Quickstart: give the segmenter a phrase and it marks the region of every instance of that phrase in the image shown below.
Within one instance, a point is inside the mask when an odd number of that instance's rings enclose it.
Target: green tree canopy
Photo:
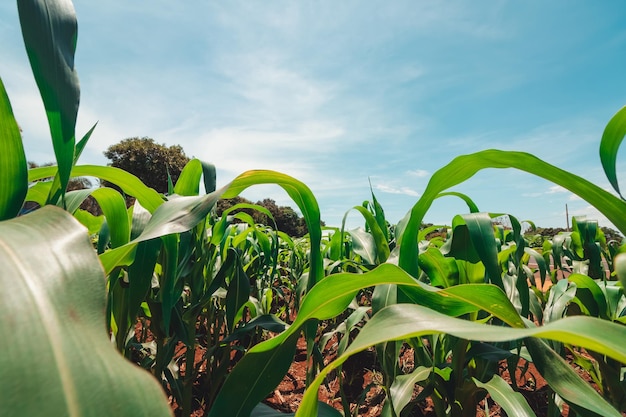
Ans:
[[[138,177],[143,183],[161,193],[168,193],[168,170],[174,184],[184,167],[190,160],[180,145],[175,145],[168,147],[164,144],[157,144],[152,138],[144,137],[133,137],[125,139],[120,142],[109,147],[103,154],[112,162],[108,165],[122,169]]]

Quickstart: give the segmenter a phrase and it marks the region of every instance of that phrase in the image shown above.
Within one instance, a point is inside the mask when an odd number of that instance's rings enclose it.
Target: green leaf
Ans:
[[[27,170],[27,164],[26,157],[24,152],[20,130],[15,120],[9,99],[5,90],[2,80],[0,78],[0,221],[12,218],[18,215],[28,191]]]
[[[320,250],[321,236],[321,222],[319,206],[315,197],[309,188],[303,183],[287,175],[272,171],[262,170],[251,170],[243,173],[233,180],[227,191],[224,193],[223,198],[232,198],[238,195],[250,186],[265,184],[276,184],[283,188],[297,205],[305,220],[309,232],[310,250],[310,267],[308,289],[324,278],[323,262]]]
[[[459,284],[459,272],[458,265],[455,259],[451,257],[445,257],[438,248],[430,247],[427,250],[419,254],[419,261],[422,268],[429,278],[431,285],[443,288],[447,288]]]
[[[390,252],[385,231],[388,229],[382,229],[379,224],[380,219],[371,214],[368,210],[361,206],[352,207],[361,213],[365,219],[371,235],[373,239],[376,262],[371,262],[370,265],[385,263],[389,256]],[[342,226],[343,231],[346,219],[348,213],[343,217]],[[354,238],[353,231],[348,231]],[[356,229],[356,233],[360,233],[360,229]],[[355,247],[355,252],[359,253]],[[364,242],[366,239],[360,239]],[[382,221],[384,222],[384,216]],[[361,248],[365,248],[362,245]]]
[[[521,152],[490,150],[485,150],[474,154],[459,156],[433,174],[422,196],[407,215],[402,222],[404,226],[400,231],[401,233],[397,238],[400,246],[399,265],[413,276],[418,276],[419,272],[418,262],[415,255],[418,251],[418,242],[417,238],[422,220],[435,199],[442,192],[469,179],[479,171],[488,168],[513,168],[533,174],[561,186],[584,199],[594,206],[612,222],[622,233],[626,233],[626,219],[623,215],[626,210],[626,203],[613,195],[583,178],[549,164],[530,154]]]
[[[486,325],[450,317],[423,306],[408,304],[397,304],[383,309],[368,321],[345,352],[323,369],[308,387],[296,416],[314,415],[316,411],[317,390],[330,371],[335,369],[351,356],[372,346],[392,340],[404,340],[431,334],[447,334],[467,340],[474,340],[478,338],[483,341],[500,342],[532,337],[546,338],[583,347],[611,357],[622,362],[626,362],[626,347],[623,342],[626,338],[626,327],[604,320],[583,316],[569,317],[541,327],[523,329]],[[592,395],[581,386],[587,386],[589,390],[594,391],[585,381],[577,377],[580,383],[572,382],[568,380],[558,392],[565,399],[602,415],[620,416],[621,415],[596,393],[594,398],[584,399]],[[551,384],[556,383],[552,375],[546,377]],[[531,351],[534,361],[536,354]],[[552,368],[547,363],[545,369]]]
[[[116,185],[126,194],[135,197],[145,209],[152,213],[164,202],[163,198],[153,189],[148,187],[144,184],[135,176],[125,171],[118,168],[107,166],[85,165],[75,166],[72,170],[72,177],[91,176],[105,180]],[[58,170],[56,166],[29,169],[28,174],[28,179],[30,182],[54,176]]]
[[[293,332],[289,334],[282,332],[288,337],[280,337],[280,343],[276,344],[275,349],[268,349],[258,348],[261,344],[250,350],[238,363],[227,378],[207,417],[220,417],[224,416],[237,417],[248,417],[259,402],[271,392],[287,372],[290,366],[296,350],[296,343],[299,337],[299,332]]]
[[[522,417],[524,416],[537,417],[523,396],[518,392],[513,391],[512,387],[498,375],[494,375],[488,382],[484,383],[481,382],[475,378],[472,378],[477,387],[487,390],[495,402],[500,405],[505,412],[509,415]]]
[[[267,405],[263,403],[259,403],[252,411],[249,417],[292,417],[296,414],[292,413],[283,413],[274,409]],[[317,417],[342,417],[342,414],[337,410],[331,406],[325,403],[320,401],[318,411]]]
[[[585,381],[573,370],[571,366],[541,340],[533,339],[527,339],[525,344],[532,357],[534,364],[553,390],[562,398],[567,401],[576,412],[581,415],[621,417],[621,414],[610,405],[606,401],[592,386]],[[618,344],[625,339],[621,334],[611,334],[611,330],[600,324],[601,328],[595,329],[598,336],[598,343],[602,343],[601,339],[607,340],[613,337]],[[615,324],[607,321],[585,317],[570,317],[551,324],[550,326],[561,324],[565,321],[583,318],[601,323]],[[574,330],[588,337],[592,332],[583,327]],[[582,340],[578,341],[572,340],[568,343],[585,347]],[[602,335],[598,334],[603,332],[609,332]],[[624,349],[622,342],[620,349]],[[568,341],[560,340],[566,343]]]
[[[96,188],[94,189],[86,189],[73,191],[66,193],[66,209],[72,213],[76,211],[84,200],[90,195],[96,200],[102,211],[106,219],[110,232],[110,240],[113,248],[121,246],[129,242],[130,234],[130,228],[127,210],[125,201],[119,192],[111,188]]]
[[[466,204],[471,213],[477,213],[481,211],[479,209],[472,199],[468,196],[462,193],[458,192],[442,192],[436,197],[438,198],[446,196],[455,196],[462,199]]]
[[[626,107],[622,107],[611,119],[608,123],[603,133],[600,145],[600,158],[606,176],[610,183],[618,194],[623,197],[620,191],[616,170],[616,160],[619,148],[626,134]]]
[[[399,375],[394,378],[389,391],[389,399],[390,399],[396,416],[400,416],[402,411],[411,400],[413,396],[415,384],[425,380],[432,374],[432,368],[421,366],[419,366],[409,374]]]
[[[362,258],[362,262],[368,265],[376,265],[376,244],[372,235],[361,228],[350,230],[346,232],[352,237],[352,246],[354,253],[358,255]]]
[[[174,188],[174,193],[183,196],[197,196],[199,193],[199,187],[200,181],[203,171],[203,165],[198,159],[193,159],[187,163],[181,172]]]
[[[205,191],[207,194],[216,191],[216,169],[215,165],[207,162],[202,162],[203,176]]]
[[[73,165],[76,165],[85,147],[91,136],[97,125],[97,123],[95,123],[83,137],[78,143],[76,143]]]
[[[605,296],[602,290],[596,282],[588,276],[580,274],[571,274],[568,278],[569,281],[575,283],[577,288],[575,296],[581,300],[592,315],[605,319],[609,319],[608,312],[608,307]]]
[[[104,218],[103,216],[95,216],[88,212],[84,210],[79,209],[74,212],[74,217],[84,226],[88,229],[88,234],[92,235],[98,233],[102,225]]]
[[[241,265],[241,260],[237,251],[234,250],[230,252],[230,256],[236,256],[235,266],[229,282],[226,298],[226,313],[227,323],[231,332],[234,330],[237,315],[242,306],[248,301],[251,292],[249,279]]]
[[[74,67],[74,56],[77,38],[77,24],[74,8],[70,0],[19,0],[18,7],[21,27],[25,45],[33,73],[45,107],[58,167],[58,186],[51,189],[51,200],[56,201],[57,197],[66,189],[74,162],[75,146],[75,127],[79,104],[80,92],[78,77]]]
[[[105,323],[105,276],[84,228],[70,215],[57,207],[47,206],[30,214],[0,223],[0,262],[3,266],[3,272],[0,276],[0,302],[5,313],[0,321],[0,366],[2,370],[0,374],[0,409],[12,416],[111,416],[171,416],[171,411],[159,385],[150,374],[129,363],[116,352],[109,339]],[[37,392],[37,402],[31,395]]]
[[[237,363],[221,390],[216,400],[220,407],[212,410],[210,416],[215,417],[224,415],[245,417],[255,405],[264,398],[266,391],[275,387],[282,379],[285,374],[274,370],[284,368],[284,361],[288,361],[285,372],[294,355],[286,358],[277,353],[279,351],[291,352],[291,343],[295,352],[295,342],[302,326],[310,320],[322,320],[334,317],[342,313],[349,305],[358,291],[365,288],[386,284],[395,284],[414,301],[452,315],[459,315],[483,309],[513,326],[524,326],[523,322],[506,296],[498,287],[488,284],[461,285],[444,290],[440,290],[417,281],[397,266],[390,264],[383,264],[375,269],[364,274],[339,273],[328,276],[313,287],[303,300],[298,314],[293,324],[278,336],[256,345]],[[250,376],[263,374],[272,370],[264,379],[255,378],[252,382]]]
[[[52,181],[40,181],[29,187],[25,200],[25,201],[34,202],[41,206],[45,205],[52,185]]]

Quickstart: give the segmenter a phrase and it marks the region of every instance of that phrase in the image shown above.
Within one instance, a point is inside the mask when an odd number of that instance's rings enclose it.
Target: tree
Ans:
[[[123,140],[119,143],[111,146],[103,153],[111,161],[110,165],[124,170],[138,177],[143,183],[161,193],[168,193],[168,170],[173,183],[175,183],[184,167],[190,160],[180,145],[175,145],[168,147],[164,144],[157,144],[152,138],[144,137],[131,137]]]

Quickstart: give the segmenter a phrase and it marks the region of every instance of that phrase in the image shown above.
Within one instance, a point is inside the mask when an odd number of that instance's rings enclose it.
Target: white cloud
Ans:
[[[569,192],[568,190],[561,186],[555,185],[550,187],[546,193],[547,194],[567,193]]]
[[[388,185],[383,184],[379,184],[374,187],[378,190],[385,193],[406,195],[414,197],[419,197],[420,195],[418,192],[408,187],[396,187]]]
[[[420,178],[424,178],[430,176],[430,172],[426,170],[418,169],[414,169],[416,170],[410,170],[406,172],[408,175]]]

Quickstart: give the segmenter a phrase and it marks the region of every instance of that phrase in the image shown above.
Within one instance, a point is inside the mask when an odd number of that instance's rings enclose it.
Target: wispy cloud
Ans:
[[[408,187],[396,187],[384,184],[378,184],[374,188],[382,192],[392,194],[400,194],[415,197],[419,197],[420,195],[418,192]]]
[[[413,169],[415,170],[410,170],[406,172],[407,174],[408,175],[413,177],[422,178],[428,177],[431,175],[429,171],[420,169]]]
[[[554,185],[555,186],[550,186],[548,190],[545,194],[553,194],[564,193],[568,193],[569,191],[563,187],[562,186]]]

